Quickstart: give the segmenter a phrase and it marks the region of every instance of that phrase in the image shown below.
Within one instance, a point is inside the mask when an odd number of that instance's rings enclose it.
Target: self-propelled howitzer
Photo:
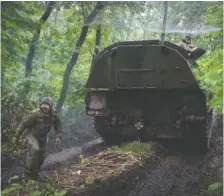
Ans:
[[[103,137],[106,142],[113,144],[127,140],[140,138],[146,140],[162,138],[174,138],[181,139],[185,142],[197,145],[197,148],[206,149],[207,145],[206,127],[207,125],[207,116],[206,97],[204,93],[201,89],[192,72],[191,67],[196,64],[195,61],[206,52],[200,48],[191,53],[175,44],[168,42],[161,43],[158,39],[149,41],[141,41],[119,42],[112,45],[101,51],[95,58],[91,66],[90,74],[86,86],[88,92],[86,96],[86,111],[87,115],[94,116],[96,131]]]

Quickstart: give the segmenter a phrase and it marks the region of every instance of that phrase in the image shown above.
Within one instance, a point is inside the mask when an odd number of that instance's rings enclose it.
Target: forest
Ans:
[[[162,28],[164,7],[162,1],[113,1],[52,1],[48,2],[42,1],[18,1],[13,2],[1,2],[1,126],[2,146],[6,146],[6,152],[10,148],[8,142],[14,134],[23,116],[33,109],[39,106],[40,99],[45,96],[51,96],[54,102],[54,106],[65,123],[73,123],[78,115],[84,112],[85,106],[84,102],[86,91],[85,85],[89,75],[91,63],[96,55],[104,48],[114,43],[121,41],[156,40],[161,39],[161,32],[157,30]],[[176,2],[170,1],[168,5],[168,28],[164,39],[173,43],[179,43],[185,35],[190,34],[194,44],[205,49],[207,53],[197,61],[197,66],[193,67],[193,72],[201,87],[207,94],[207,102],[208,108],[213,109],[218,113],[222,113],[223,107],[223,1],[194,2],[180,1]]]

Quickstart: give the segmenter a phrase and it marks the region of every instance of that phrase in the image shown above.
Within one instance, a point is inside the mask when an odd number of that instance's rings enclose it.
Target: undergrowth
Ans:
[[[6,188],[2,190],[1,195],[4,196],[26,195],[33,196],[64,196],[66,195],[66,191],[62,190],[63,191],[59,190],[50,184],[48,183],[40,183],[31,180],[27,182],[23,181],[20,181],[18,176],[13,176],[13,177],[9,179],[9,186]]]
[[[223,182],[216,182],[214,183],[209,185],[207,190],[201,192],[200,195],[201,196],[219,196],[223,195]]]
[[[131,153],[136,157],[141,159],[145,159],[150,158],[153,154],[154,152],[152,143],[149,142],[145,143],[138,141],[134,141],[129,143],[122,145],[124,146],[118,147],[120,146],[113,146],[109,148],[108,149],[109,152],[113,152],[114,151],[126,153]]]

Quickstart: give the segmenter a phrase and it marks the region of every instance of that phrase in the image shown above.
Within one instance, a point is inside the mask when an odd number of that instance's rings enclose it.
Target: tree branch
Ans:
[[[74,52],[70,60],[67,64],[67,66],[64,73],[63,80],[63,84],[59,99],[58,100],[56,108],[57,112],[60,113],[65,100],[69,84],[69,79],[72,69],[75,65],[78,59],[79,53],[79,51],[86,38],[90,24],[94,21],[95,18],[98,14],[104,7],[104,4],[101,2],[97,2],[96,6],[88,16],[84,23],[80,36],[76,44],[76,47]]]
[[[85,13],[83,1],[81,1],[82,15],[83,13],[84,22],[86,19],[86,13]]]

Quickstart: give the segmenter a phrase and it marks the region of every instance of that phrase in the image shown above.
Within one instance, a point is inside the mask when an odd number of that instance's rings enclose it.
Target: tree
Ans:
[[[1,70],[2,90],[2,129],[10,129],[13,131],[17,124],[21,119],[22,114],[34,107],[38,106],[40,97],[47,95],[52,96],[54,100],[58,100],[57,107],[59,112],[63,106],[64,110],[75,111],[77,106],[84,107],[84,102],[85,90],[84,86],[89,75],[90,65],[94,54],[98,49],[102,49],[115,42],[131,40],[154,39],[160,39],[160,33],[150,31],[162,25],[163,2],[90,2],[56,2],[55,5],[45,22],[40,22],[40,16],[47,12],[49,4],[41,2],[1,2],[2,16],[1,32],[2,42]],[[195,74],[204,89],[214,95],[208,101],[209,106],[222,109],[222,76],[223,70],[222,66],[223,32],[219,32],[205,33],[192,36],[194,43],[206,49],[207,53],[198,62],[199,66],[193,70]],[[222,2],[194,2],[190,3],[186,2],[168,2],[168,23],[179,26],[190,26],[195,23],[208,25],[223,28],[223,7]],[[166,35],[166,40],[176,43],[182,38],[183,34],[175,34],[171,33]],[[30,89],[26,92],[25,84],[30,81]],[[25,94],[29,99],[23,100],[21,94]],[[26,71],[29,71],[29,77],[24,77]],[[29,64],[28,69],[24,69],[25,64]],[[38,29],[40,27],[39,36]]]
[[[96,32],[95,47],[95,55],[97,55],[98,54],[100,49],[98,48],[100,48],[101,34],[101,27],[100,23],[97,27]]]
[[[36,42],[38,41],[40,34],[42,25],[44,24],[50,15],[53,8],[54,3],[55,2],[51,1],[47,3],[47,6],[45,11],[41,17],[38,24],[35,32],[34,32],[32,40],[30,44],[28,53],[26,59],[26,73],[30,73],[32,70],[32,64],[35,52]]]
[[[67,64],[66,69],[64,73],[63,80],[63,84],[59,99],[58,100],[56,108],[56,110],[60,113],[62,107],[65,100],[69,84],[69,77],[73,68],[75,65],[77,61],[79,55],[79,51],[86,38],[90,24],[91,24],[99,12],[104,8],[104,4],[101,2],[97,2],[96,6],[95,7],[88,16],[84,22],[81,33],[78,40],[76,44],[75,50],[70,60]]]
[[[215,3],[214,2],[207,4],[204,10],[205,14],[204,18],[204,22],[212,26],[220,27],[221,30],[217,32],[212,32],[207,36],[205,40],[201,40],[206,42],[207,50],[207,55],[198,62],[199,66],[194,70],[197,78],[198,78],[201,84],[202,88],[209,92],[210,96],[208,96],[208,106],[215,109],[217,113],[223,112],[223,39],[223,3],[219,2]]]

